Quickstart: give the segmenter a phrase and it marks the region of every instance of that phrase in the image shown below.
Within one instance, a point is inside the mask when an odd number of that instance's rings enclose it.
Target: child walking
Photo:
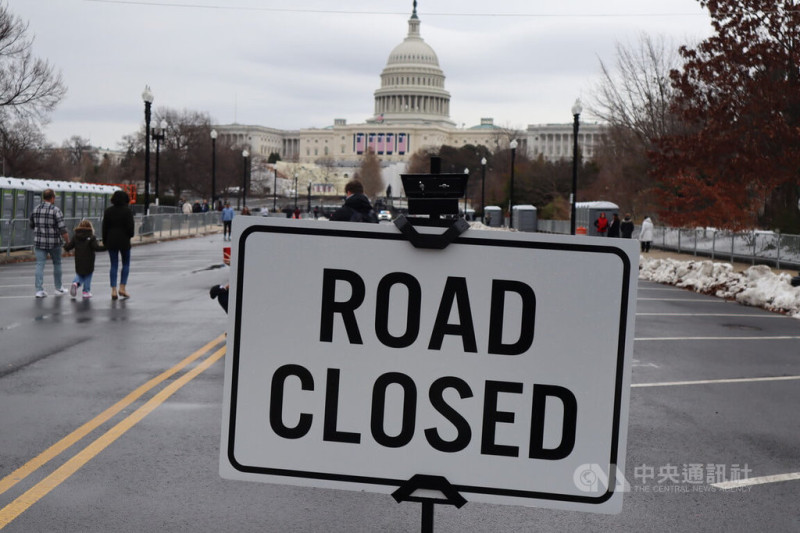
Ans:
[[[66,251],[75,248],[75,265],[76,275],[69,290],[71,297],[75,299],[79,286],[83,286],[82,296],[87,299],[92,297],[91,290],[91,283],[94,270],[95,258],[95,252],[106,250],[106,247],[102,245],[97,241],[92,224],[89,220],[84,219],[75,227],[73,239],[68,242],[64,247]]]

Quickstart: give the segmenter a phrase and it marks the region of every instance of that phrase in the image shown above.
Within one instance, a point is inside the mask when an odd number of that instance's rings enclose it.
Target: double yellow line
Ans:
[[[68,478],[84,465],[135,425],[186,384],[210,367],[226,353],[224,344],[192,369],[159,391],[141,406],[68,460],[64,464],[13,501],[0,510],[0,530]],[[225,339],[224,334],[211,341],[176,365],[138,387],[122,399],[51,446],[0,481],[0,495],[4,493],[31,474],[126,408],[145,394],[179,372],[193,362],[199,359]]]

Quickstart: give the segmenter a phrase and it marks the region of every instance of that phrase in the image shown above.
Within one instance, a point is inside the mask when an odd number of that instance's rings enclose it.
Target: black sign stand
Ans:
[[[418,248],[443,249],[469,228],[469,224],[462,218],[458,216],[458,202],[465,194],[468,174],[439,174],[440,159],[435,156],[431,158],[431,174],[405,174],[401,175],[408,202],[408,215],[427,215],[427,219],[420,216],[408,217],[401,215],[394,222],[396,226],[411,243]],[[423,226],[446,227],[446,231],[440,235],[418,233],[413,226]]]
[[[401,175],[408,202],[408,215],[427,215],[427,218],[400,215],[394,222],[396,226],[416,248],[443,249],[469,228],[469,224],[462,218],[458,216],[458,200],[465,195],[468,174],[439,174],[440,158],[433,156],[431,160],[431,174],[417,174]],[[445,477],[430,475],[416,474],[396,490],[392,495],[399,504],[405,501],[422,503],[421,533],[434,533],[434,505],[438,503],[461,507],[468,502],[449,482]],[[443,234],[419,234],[413,226],[447,227]],[[430,490],[439,492],[444,496],[440,498],[412,495],[416,490]],[[455,220],[441,217],[456,217]]]
[[[434,515],[434,505],[438,503],[450,505],[460,508],[468,502],[444,477],[416,474],[396,490],[392,495],[399,504],[405,501],[422,503],[421,533],[433,533]],[[445,497],[439,498],[413,496],[414,491],[422,489],[439,491]]]

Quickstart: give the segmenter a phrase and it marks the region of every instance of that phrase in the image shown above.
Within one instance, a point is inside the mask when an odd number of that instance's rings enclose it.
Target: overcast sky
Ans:
[[[215,124],[239,123],[290,129],[330,126],[336,117],[358,124],[373,115],[373,95],[391,50],[406,38],[413,0],[288,0],[6,0],[12,12],[24,19],[35,36],[34,53],[61,70],[68,92],[45,131],[49,140],[58,145],[74,134],[89,139],[94,146],[117,148],[123,136],[135,132],[144,121],[141,93],[147,83],[155,96],[154,106],[208,113]],[[501,126],[523,128],[530,124],[572,121],[570,109],[577,96],[589,101],[599,73],[599,60],[614,63],[616,42],[635,43],[641,33],[666,36],[677,43],[694,42],[711,34],[710,19],[695,0],[569,0],[543,2],[537,0],[418,0],[422,39],[436,50],[451,98],[451,120],[470,127],[491,116]]]

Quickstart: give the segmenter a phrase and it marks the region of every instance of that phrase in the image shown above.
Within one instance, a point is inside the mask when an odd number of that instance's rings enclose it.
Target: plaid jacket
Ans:
[[[32,221],[34,225],[34,245],[36,248],[49,250],[61,246],[62,242],[61,235],[67,231],[61,210],[53,204],[46,202],[41,202],[34,210],[31,216]]]

